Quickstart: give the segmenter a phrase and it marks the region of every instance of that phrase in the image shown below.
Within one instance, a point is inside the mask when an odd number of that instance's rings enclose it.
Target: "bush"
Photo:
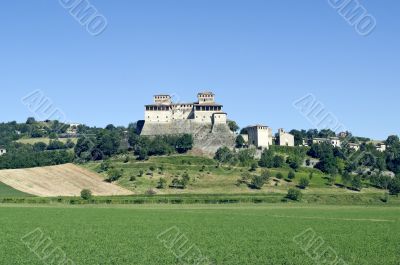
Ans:
[[[157,184],[157,189],[165,189],[167,185],[167,182],[165,178],[160,178]]]
[[[254,176],[253,176],[251,181],[250,188],[255,189],[260,189],[264,186],[265,182],[264,178],[261,176],[256,176],[258,175]]]
[[[288,191],[288,193],[286,197],[288,199],[295,201],[300,201],[302,197],[302,194],[300,190],[295,188],[290,188]]]
[[[92,194],[91,190],[87,189],[83,189],[81,192],[81,198],[85,200],[90,200],[92,198]]]
[[[304,177],[302,177],[299,182],[299,187],[302,189],[304,189],[308,187],[310,182],[308,178]]]
[[[289,171],[288,175],[288,179],[291,180],[293,180],[296,176],[295,172],[291,170],[292,171]]]
[[[130,179],[130,181],[136,181],[136,176],[131,176]]]
[[[255,171],[257,170],[257,166],[258,167],[256,162],[255,162],[251,164],[250,171],[254,172]]]
[[[113,182],[119,180],[123,175],[123,171],[122,169],[118,169],[112,168],[108,170],[107,175],[108,176],[107,181],[109,182]]]
[[[284,177],[282,173],[280,172],[279,171],[276,175],[276,178],[279,179],[283,179]]]

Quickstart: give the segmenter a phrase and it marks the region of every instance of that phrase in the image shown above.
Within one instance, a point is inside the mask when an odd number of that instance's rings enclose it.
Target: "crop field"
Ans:
[[[252,205],[244,204],[235,206],[185,205],[173,206],[157,205],[97,207],[93,206],[56,206],[36,207],[4,205],[0,207],[0,264],[53,264],[57,257],[70,260],[70,264],[122,264],[224,264],[228,265],[257,264],[272,264],[276,265],[293,264],[337,264],[324,262],[337,260],[338,264],[371,265],[398,265],[400,256],[400,212],[398,207],[332,206],[311,206],[299,204],[285,205]],[[55,256],[54,249],[61,255]],[[203,262],[195,263],[196,259]]]
[[[0,181],[15,189],[26,193],[44,197],[53,196],[79,196],[82,189],[90,189],[94,195],[128,195],[133,193],[116,185],[104,182],[101,176],[72,164],[44,167],[21,169],[0,170]]]
[[[0,183],[0,197],[20,197],[28,197],[33,196],[28,194],[27,194],[17,190],[1,182]]]

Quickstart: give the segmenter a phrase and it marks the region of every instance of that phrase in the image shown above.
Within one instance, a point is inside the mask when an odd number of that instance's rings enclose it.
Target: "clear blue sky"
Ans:
[[[356,134],[382,139],[391,134],[399,134],[400,70],[400,1],[359,0],[361,4],[376,18],[377,24],[375,31],[367,37],[362,37],[329,5],[327,0],[313,1],[283,0],[200,0],[140,0],[93,0],[89,1],[108,19],[108,27],[100,36],[92,36],[55,0],[15,0],[2,2],[0,21],[0,86],[1,92],[0,121],[23,121],[32,114],[20,99],[32,91],[40,89],[53,101],[55,106],[66,113],[68,120],[101,126],[111,123],[122,125],[144,118],[143,105],[151,102],[153,93],[176,93],[183,101],[194,101],[198,91],[207,90],[214,91],[230,117],[243,126],[256,123],[267,124],[275,129],[310,128],[314,126],[291,104],[297,99],[309,93],[314,94],[348,129]]]

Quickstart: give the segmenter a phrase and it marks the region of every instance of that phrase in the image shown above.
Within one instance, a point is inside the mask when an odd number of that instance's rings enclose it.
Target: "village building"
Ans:
[[[166,124],[174,121],[189,120],[203,124],[227,124],[227,114],[222,111],[223,107],[224,106],[215,102],[215,95],[211,92],[203,92],[197,94],[198,101],[189,103],[176,103],[172,102],[172,97],[169,95],[155,95],[153,99],[153,104],[145,105],[145,123]]]
[[[294,136],[293,135],[288,133],[283,130],[285,129],[279,129],[278,132],[278,144],[281,146],[291,146],[291,147],[295,146],[294,140]]]
[[[341,147],[341,140],[337,137],[330,137],[328,138],[314,138],[312,141],[313,145],[314,144],[328,143],[335,147]]]
[[[248,139],[248,145],[250,146],[254,146],[260,149],[268,149],[273,143],[273,137],[272,130],[270,127],[263,125],[255,125],[253,126],[248,126],[245,130],[247,131]]]
[[[7,153],[7,151],[4,147],[0,147],[0,156],[1,156]]]
[[[69,134],[76,135],[78,131],[78,127],[82,124],[76,123],[70,123],[69,125],[68,123],[69,127],[67,129],[66,133]]]
[[[359,151],[360,149],[360,144],[356,143],[348,143],[348,147],[353,150],[355,151]]]
[[[387,148],[386,144],[382,143],[378,143],[377,145],[376,143],[376,147],[375,145],[377,151],[381,152],[385,152],[387,149]]]

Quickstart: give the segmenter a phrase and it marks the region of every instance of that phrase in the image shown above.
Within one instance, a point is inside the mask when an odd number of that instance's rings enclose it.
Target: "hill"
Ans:
[[[2,170],[0,172],[0,181],[13,188],[20,191],[31,194],[44,197],[63,196],[79,196],[82,189],[90,189],[94,195],[100,195],[104,196],[115,195],[128,195],[133,193],[114,184],[107,183],[97,174],[72,164],[63,165],[35,168],[22,169]]]
[[[133,157],[121,156],[110,159],[107,163],[107,167],[113,168],[124,171],[122,177],[115,183],[138,194],[144,194],[151,189],[159,194],[244,194],[287,193],[288,189],[297,186],[301,178],[308,178],[310,182],[309,187],[303,191],[304,193],[321,194],[331,193],[339,194],[343,193],[346,194],[359,193],[342,187],[340,177],[336,181],[336,185],[330,185],[327,175],[316,169],[306,168],[299,168],[293,181],[286,179],[291,168],[276,168],[268,169],[271,175],[269,182],[260,189],[252,189],[244,184],[238,185],[238,181],[244,175],[260,175],[263,169],[258,168],[254,171],[250,171],[249,167],[221,165],[214,160],[209,158],[189,155],[173,155],[169,156],[155,156],[146,161],[138,161]],[[169,187],[174,178],[181,177],[185,174],[189,175],[190,181],[185,189],[173,188]],[[106,177],[108,172],[104,169],[104,162],[90,162],[83,166]],[[361,193],[383,193],[383,191],[375,188],[365,183],[365,188],[362,189]],[[156,189],[160,178],[165,179],[167,184],[165,188],[161,189]],[[284,175],[283,179],[275,178],[278,173]]]
[[[0,183],[0,197],[5,197],[9,198],[12,197],[19,197],[17,198],[24,197],[28,197],[32,196],[32,195],[22,192],[11,187],[1,182]]]

